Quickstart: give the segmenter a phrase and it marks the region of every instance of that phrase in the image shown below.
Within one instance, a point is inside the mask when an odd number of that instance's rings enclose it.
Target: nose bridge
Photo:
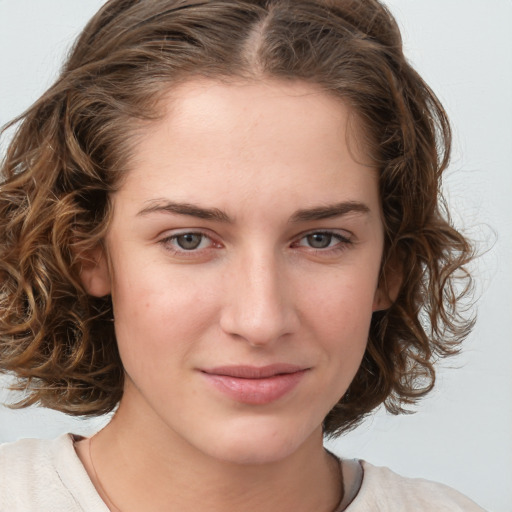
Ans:
[[[286,334],[293,332],[296,327],[296,319],[290,286],[286,274],[282,259],[273,249],[260,247],[243,251],[233,268],[226,305],[222,317],[222,328],[228,333],[242,337],[252,345],[261,345],[268,344]]]

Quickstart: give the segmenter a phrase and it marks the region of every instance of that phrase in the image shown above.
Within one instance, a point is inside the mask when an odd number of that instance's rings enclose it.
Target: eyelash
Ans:
[[[210,249],[214,246],[221,247],[220,243],[214,241],[212,237],[208,234],[204,232],[200,231],[184,231],[164,238],[160,242],[164,247],[164,248],[170,252],[174,255],[178,255],[182,257],[196,257],[199,251],[204,251]],[[202,238],[199,244],[200,246],[205,239],[209,239],[212,245],[207,246],[209,247],[198,249],[194,248],[189,250],[181,248],[174,244],[179,237],[183,237],[187,235],[201,236]]]
[[[171,254],[183,257],[196,257],[198,253],[211,249],[220,248],[222,245],[214,240],[209,234],[201,231],[184,231],[162,239],[160,242]],[[348,237],[334,231],[324,230],[314,230],[300,235],[291,245],[291,247],[306,247],[310,252],[320,255],[328,255],[342,252],[355,243]],[[211,240],[211,245],[205,248],[200,248],[186,249],[177,247],[175,244],[178,238],[186,235],[201,236],[199,247],[205,239]],[[333,246],[329,246],[322,248],[316,248],[304,245],[300,245],[301,241],[315,235],[321,235],[330,237],[329,245],[334,238],[338,242]]]
[[[314,254],[327,255],[339,253],[345,250],[355,242],[348,237],[336,232],[327,230],[323,230],[319,231],[312,231],[301,235],[297,242],[292,245],[301,247],[300,242],[308,237],[321,235],[330,237],[329,245],[333,239],[338,242],[333,246],[329,246],[322,248],[308,247],[310,251],[314,252]]]

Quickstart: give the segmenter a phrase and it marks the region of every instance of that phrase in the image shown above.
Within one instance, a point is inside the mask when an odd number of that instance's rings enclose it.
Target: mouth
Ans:
[[[278,363],[261,367],[241,365],[233,366],[224,366],[201,370],[202,375],[213,388],[229,398],[237,402],[252,405],[262,405],[271,403],[291,393],[303,378],[310,368],[289,364]]]
[[[274,364],[260,367],[244,365],[236,366],[222,366],[203,370],[201,371],[207,374],[247,379],[263,379],[273,377],[279,375],[283,375],[290,374],[305,370],[308,368],[290,364]]]

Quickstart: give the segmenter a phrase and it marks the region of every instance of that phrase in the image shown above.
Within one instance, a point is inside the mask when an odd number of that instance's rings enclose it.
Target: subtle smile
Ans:
[[[262,367],[246,366],[225,366],[202,370],[201,372],[212,386],[235,401],[251,405],[264,405],[277,400],[292,391],[299,383],[309,369],[295,365],[285,364],[274,364]]]

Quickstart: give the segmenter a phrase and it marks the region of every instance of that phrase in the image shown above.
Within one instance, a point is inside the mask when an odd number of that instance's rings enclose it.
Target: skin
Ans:
[[[347,389],[364,355],[372,312],[387,306],[377,285],[384,242],[376,172],[360,152],[355,156],[348,107],[309,84],[276,81],[228,83],[199,80],[172,90],[162,105],[166,116],[142,130],[124,182],[113,198],[114,213],[106,240],[107,254],[96,252],[96,265],[86,265],[81,273],[84,284],[92,295],[112,294],[117,338],[126,376],[124,395],[113,421],[90,441],[79,443],[77,451],[101,495],[122,510],[162,510],[197,511],[198,503],[208,504],[207,511],[331,511],[341,496],[337,468],[322,446],[322,420]],[[277,363],[293,364],[305,369],[296,386],[282,397],[265,404],[243,404],[215,388],[203,370],[225,365],[263,366]],[[183,203],[214,213],[213,218],[202,218],[205,212],[183,211]],[[90,447],[96,473],[88,457]]]

